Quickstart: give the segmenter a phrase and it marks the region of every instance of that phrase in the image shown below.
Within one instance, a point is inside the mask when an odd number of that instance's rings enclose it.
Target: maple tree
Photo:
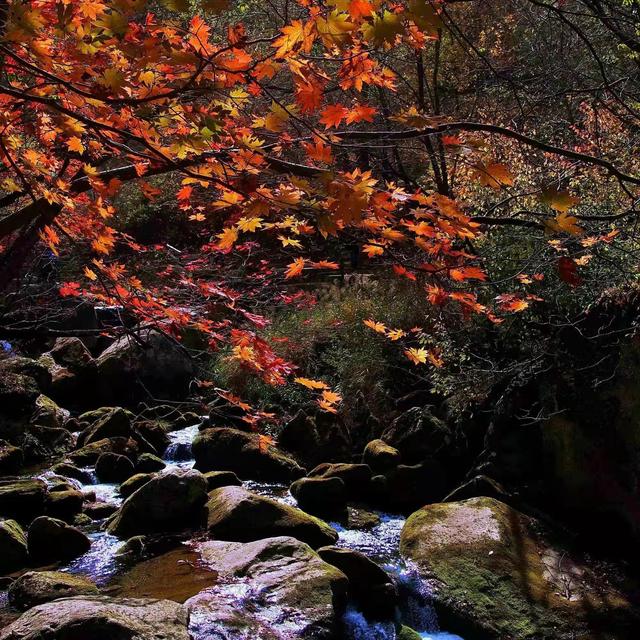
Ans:
[[[187,326],[205,334],[211,346],[230,345],[233,358],[274,384],[290,379],[295,370],[258,335],[266,323],[259,300],[292,300],[283,287],[314,271],[336,271],[341,265],[328,248],[333,241],[357,246],[372,268],[389,265],[395,277],[412,282],[424,302],[459,316],[478,314],[496,324],[539,303],[542,266],[527,258],[499,278],[488,266],[493,229],[514,228],[538,235],[563,287],[580,287],[582,268],[616,242],[630,239],[621,224],[634,217],[640,181],[638,159],[628,154],[628,134],[639,125],[631,79],[637,80],[638,37],[630,26],[638,16],[636,3],[515,1],[507,3],[452,0],[303,0],[247,9],[222,0],[11,0],[0,3],[0,192],[0,287],[6,291],[17,282],[36,243],[45,243],[53,254],[81,256],[83,278],[61,283],[59,294],[130,308],[142,323],[156,323],[177,335]],[[533,100],[523,107],[521,91],[531,97],[532,87],[503,71],[516,54],[500,27],[504,23],[523,39],[561,33],[585,49],[602,88],[572,106],[571,136],[543,129]],[[162,194],[152,177],[170,173],[180,177],[174,196],[180,210],[202,239],[198,251],[179,255],[167,244],[146,245],[117,228],[116,200],[125,183],[134,182],[149,202]],[[373,317],[366,326],[398,344],[413,365],[442,366],[441,353],[422,344],[420,328],[393,327]],[[464,97],[486,67],[507,86],[504,93],[481,105]],[[317,392],[319,406],[333,411],[341,397],[319,382],[299,377],[297,382]],[[537,10],[546,20],[532,37],[518,11]],[[602,65],[600,48],[625,47],[612,71]],[[138,266],[151,258],[164,267],[145,279]],[[606,184],[607,197],[593,183]]]

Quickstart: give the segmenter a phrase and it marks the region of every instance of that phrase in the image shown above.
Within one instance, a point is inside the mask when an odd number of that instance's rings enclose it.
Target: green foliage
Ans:
[[[428,323],[429,306],[426,300],[417,300],[415,290],[411,285],[385,281],[369,283],[361,287],[332,288],[327,290],[315,306],[305,309],[287,309],[275,314],[272,324],[262,333],[263,337],[276,348],[279,354],[299,367],[299,375],[322,380],[341,393],[344,399],[342,411],[345,415],[354,414],[365,403],[373,415],[385,414],[400,385],[409,384],[415,379],[414,366],[405,358],[399,345],[375,333],[364,325],[364,321],[371,318],[382,321],[390,327],[409,327]],[[308,390],[295,384],[278,387],[269,386],[244,371],[223,352],[213,363],[213,371],[217,384],[241,394],[251,402],[294,408],[312,400]]]

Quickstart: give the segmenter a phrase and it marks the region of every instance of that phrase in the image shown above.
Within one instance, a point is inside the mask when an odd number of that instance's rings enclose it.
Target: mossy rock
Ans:
[[[14,581],[8,591],[8,598],[11,605],[16,608],[22,610],[61,598],[83,595],[98,595],[98,589],[94,583],[84,577],[61,572],[49,571],[32,571],[24,574]]]
[[[482,497],[459,502],[431,504],[410,515],[402,531],[400,549],[403,556],[417,565],[423,578],[432,583],[436,605],[443,626],[464,636],[492,640],[585,640],[596,637],[609,640],[631,638],[630,632],[640,624],[639,611],[627,595],[606,581],[586,564],[575,559],[546,532],[537,521],[494,499]]]
[[[237,486],[227,486],[216,489],[209,494],[207,527],[210,534],[218,539],[245,542],[253,541],[263,538],[277,536],[290,536],[302,541],[314,548],[334,544],[338,538],[337,532],[325,522],[296,508],[259,495]]]
[[[207,482],[203,475],[193,470],[171,470],[159,474],[141,486],[127,498],[109,524],[108,532],[121,537],[129,537],[140,534],[180,531],[200,524],[201,512],[207,498]]]
[[[193,442],[192,448],[195,461],[195,468],[203,472],[216,471],[234,471],[240,478],[267,481],[292,481],[304,475],[304,470],[293,460],[256,433],[247,433],[234,428],[209,428],[200,432]]]
[[[5,575],[25,566],[27,559],[27,541],[26,536],[23,530],[17,522],[13,520],[0,520],[0,575]]]

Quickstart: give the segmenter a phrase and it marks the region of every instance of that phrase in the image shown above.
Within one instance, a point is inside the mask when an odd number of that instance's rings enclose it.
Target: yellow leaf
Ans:
[[[324,382],[306,378],[302,377],[296,377],[293,381],[310,389],[319,390],[324,389],[328,389],[328,385]]]
[[[224,250],[232,248],[238,238],[238,230],[232,227],[225,228],[221,233],[220,232],[217,236],[219,240],[218,245],[218,249]]]
[[[363,320],[364,325],[370,328],[378,333],[385,334],[387,329],[383,323],[375,321],[371,319]]]
[[[316,22],[317,31],[325,45],[329,47],[334,46],[342,47],[351,40],[350,32],[356,28],[356,25],[348,21],[348,14],[336,11],[332,11],[326,18],[318,18]]]
[[[403,32],[403,24],[400,16],[385,9],[382,14],[373,13],[373,21],[370,23],[365,23],[361,29],[366,40],[371,42],[376,46],[381,46],[385,45],[389,46],[393,44],[397,36]]]
[[[408,359],[416,365],[421,364],[427,363],[428,353],[425,349],[421,348],[410,348],[404,351],[404,352]]]
[[[322,393],[322,399],[326,402],[330,404],[336,404],[342,400],[342,396],[339,394],[328,389],[324,389]]]
[[[240,231],[247,232],[255,232],[258,228],[262,227],[262,218],[258,217],[251,218],[241,217],[237,224]]]

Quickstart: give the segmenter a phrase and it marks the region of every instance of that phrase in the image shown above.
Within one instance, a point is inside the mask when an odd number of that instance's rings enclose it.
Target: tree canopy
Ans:
[[[400,0],[277,0],[264,2],[224,0],[8,0],[0,3],[0,289],[15,292],[38,244],[44,243],[54,256],[81,264],[80,277],[62,281],[58,294],[128,308],[142,324],[158,324],[177,336],[190,327],[204,334],[211,348],[229,345],[235,359],[273,384],[298,374],[258,333],[266,325],[265,308],[301,302],[309,292],[295,286],[313,274],[344,270],[346,250],[354,264],[376,272],[383,268],[414,287],[416,304],[432,305],[440,318],[432,327],[388,327],[380,317],[366,320],[368,328],[396,343],[415,367],[440,367],[445,357],[430,335],[476,316],[496,325],[570,293],[583,302],[596,299],[605,287],[637,278],[638,128],[640,121],[640,5],[634,0]],[[147,243],[119,228],[116,201],[129,182],[151,203],[169,189],[198,247],[180,248],[167,241]],[[341,397],[321,382],[298,376],[297,382],[317,391],[320,406],[332,412]],[[14,324],[1,320],[0,337],[47,330],[39,320]]]

